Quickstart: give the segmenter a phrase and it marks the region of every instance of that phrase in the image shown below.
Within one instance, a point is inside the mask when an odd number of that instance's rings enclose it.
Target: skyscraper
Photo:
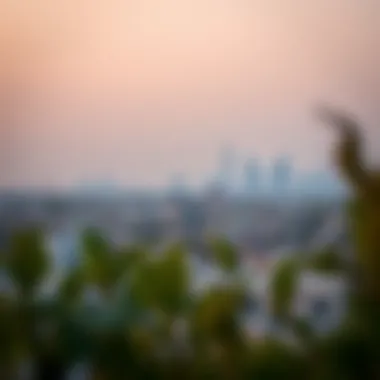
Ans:
[[[292,163],[289,157],[280,157],[275,160],[273,167],[273,175],[272,179],[273,191],[276,195],[282,195],[289,191],[291,185],[292,179],[292,171],[293,173]]]

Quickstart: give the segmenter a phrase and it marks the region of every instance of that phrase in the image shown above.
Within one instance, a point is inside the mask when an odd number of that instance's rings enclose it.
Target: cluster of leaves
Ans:
[[[284,362],[291,360],[298,363],[301,358],[284,346],[261,342],[260,350],[245,336],[240,322],[246,299],[246,292],[236,272],[239,265],[235,247],[223,239],[213,241],[211,245],[215,264],[225,276],[227,283],[211,286],[200,294],[192,292],[191,271],[189,258],[181,246],[174,246],[161,253],[148,252],[136,247],[115,249],[95,231],[86,231],[82,239],[81,256],[82,260],[55,284],[48,282],[54,288],[48,297],[41,290],[54,269],[49,252],[44,248],[43,237],[38,231],[27,231],[16,235],[8,253],[2,263],[2,277],[8,280],[8,289],[2,288],[0,328],[2,378],[15,378],[15,372],[22,360],[31,359],[35,365],[36,378],[43,378],[48,370],[50,378],[60,378],[64,372],[81,362],[89,363],[92,375],[108,379],[135,378],[175,378],[180,375],[193,379],[209,376],[217,378],[246,378],[255,373],[273,373],[273,367],[293,369]],[[90,293],[95,294],[95,300],[91,300]],[[294,367],[300,368],[301,362]],[[273,358],[268,354],[273,351]]]
[[[225,240],[213,241],[211,245],[215,266],[225,273],[227,283],[210,287],[202,293],[193,293],[189,258],[181,246],[174,246],[161,253],[148,252],[140,247],[114,248],[100,234],[90,230],[83,234],[80,264],[69,271],[57,284],[54,295],[47,297],[42,295],[41,289],[47,277],[54,272],[41,234],[35,230],[15,235],[8,252],[1,257],[1,276],[9,286],[1,288],[0,298],[0,378],[14,379],[22,361],[28,359],[32,361],[36,379],[60,379],[78,363],[87,363],[93,379],[201,379],[205,378],[232,379],[380,379],[380,329],[378,325],[380,314],[380,187],[379,176],[364,168],[359,148],[359,136],[355,134],[352,121],[329,113],[334,125],[340,128],[341,139],[336,151],[339,168],[354,187],[354,197],[350,206],[350,218],[355,249],[355,258],[338,255],[330,249],[314,255],[294,255],[278,265],[271,284],[270,295],[273,315],[283,328],[293,333],[294,344],[286,344],[274,339],[251,339],[244,333],[242,319],[247,292],[239,278],[239,260],[234,246]],[[350,309],[340,327],[327,337],[319,337],[307,321],[296,318],[292,305],[299,283],[300,276],[306,270],[347,276],[351,283]]]

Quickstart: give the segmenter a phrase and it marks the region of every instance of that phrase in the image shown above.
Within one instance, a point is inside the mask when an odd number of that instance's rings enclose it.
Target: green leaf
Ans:
[[[188,269],[185,254],[180,247],[172,247],[159,258],[154,260],[148,258],[138,263],[134,275],[131,292],[135,300],[141,304],[151,308],[158,309],[168,314],[178,313],[185,306],[188,297],[189,281]]]
[[[237,251],[235,246],[227,240],[222,238],[218,238],[220,239],[215,239],[211,241],[211,249],[214,255],[217,264],[224,270],[228,272],[232,272],[236,270],[239,264],[238,256]]]
[[[86,284],[85,282],[85,278],[82,267],[79,267],[70,272],[60,285],[59,293],[59,297],[61,301],[65,304],[74,302],[78,300],[82,293]]]
[[[168,312],[178,312],[183,307],[188,295],[189,283],[189,277],[187,263],[185,253],[180,246],[174,246],[168,250],[161,260],[157,264],[156,270],[158,271],[157,275],[159,283],[158,288],[159,292],[158,297],[160,298],[161,306]]]
[[[144,261],[146,257],[147,252],[140,247],[136,246],[129,247],[125,247],[117,251],[115,255],[116,260],[120,268],[129,273],[133,272],[133,270],[137,268],[138,264]]]
[[[7,297],[0,297],[0,367],[4,366],[9,365],[14,358],[17,352],[18,338],[19,322],[18,317],[19,319],[18,311],[14,301],[6,298]]]
[[[224,341],[233,339],[238,336],[239,332],[238,316],[242,310],[244,303],[244,293],[243,289],[230,287],[221,288],[215,288],[209,291],[198,301],[191,319],[191,324],[194,336],[203,339],[211,339],[219,341]]]
[[[112,291],[123,273],[125,267],[119,256],[113,251],[105,238],[97,231],[90,229],[84,232],[82,244],[84,261],[83,266],[86,279],[89,283],[94,284],[100,288],[105,293]]]
[[[328,248],[314,255],[309,259],[308,267],[316,272],[327,273],[338,273],[344,270],[345,266],[343,261],[341,257],[336,252]]]
[[[82,237],[82,250],[86,260],[87,259],[91,258],[99,261],[104,260],[108,256],[110,249],[109,245],[107,241],[103,235],[95,229],[88,228],[90,229],[85,230]]]
[[[8,263],[7,262],[9,274],[16,285],[25,297],[32,294],[48,272],[49,268],[49,258],[44,246],[44,242],[42,234],[37,230],[31,230],[18,233],[14,235],[12,240]]]
[[[307,372],[308,368],[304,359],[297,351],[291,349],[288,345],[278,342],[270,340],[266,340],[255,345],[252,352],[248,368],[248,373],[246,378],[255,379],[279,379],[289,379],[296,380],[306,379],[310,377],[310,373]]]
[[[297,289],[298,282],[301,268],[301,264],[298,258],[290,258],[279,263],[275,271],[271,284],[272,309],[275,315],[280,318],[286,318],[290,316],[293,298]]]

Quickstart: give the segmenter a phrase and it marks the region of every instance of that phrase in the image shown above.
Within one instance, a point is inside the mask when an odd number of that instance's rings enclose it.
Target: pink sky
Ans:
[[[16,7],[12,0],[1,2],[0,21],[0,41],[4,58],[13,59],[11,64],[3,59],[0,65],[0,80],[22,85],[24,100],[17,105],[17,118],[12,125],[3,121],[0,132],[1,185],[47,185],[62,186],[84,180],[108,179],[125,184],[158,185],[166,183],[171,173],[184,170],[194,184],[215,169],[219,147],[226,141],[236,145],[241,162],[249,155],[260,156],[266,164],[277,154],[292,153],[299,168],[319,167],[328,163],[328,151],[332,138],[313,117],[313,108],[321,102],[333,103],[355,112],[367,123],[372,147],[379,143],[380,134],[376,129],[376,121],[380,122],[380,71],[380,2],[373,0],[153,0],[127,1],[123,0],[61,1],[52,2],[35,0],[32,5]]]

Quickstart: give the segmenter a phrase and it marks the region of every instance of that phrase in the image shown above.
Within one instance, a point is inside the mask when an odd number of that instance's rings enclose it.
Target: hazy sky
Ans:
[[[321,103],[333,103],[355,112],[367,125],[372,149],[380,141],[380,79],[380,2],[376,0],[93,0],[50,1],[36,0],[25,5],[12,0],[0,0],[0,75],[2,104],[0,133],[1,185],[48,185],[61,186],[83,181],[107,179],[126,184],[159,185],[167,182],[171,173],[185,171],[194,184],[207,176],[216,168],[219,148],[226,142],[235,144],[241,164],[248,155],[260,156],[267,165],[276,154],[291,153],[299,168],[312,168],[326,165],[332,136],[314,119],[313,108]]]

